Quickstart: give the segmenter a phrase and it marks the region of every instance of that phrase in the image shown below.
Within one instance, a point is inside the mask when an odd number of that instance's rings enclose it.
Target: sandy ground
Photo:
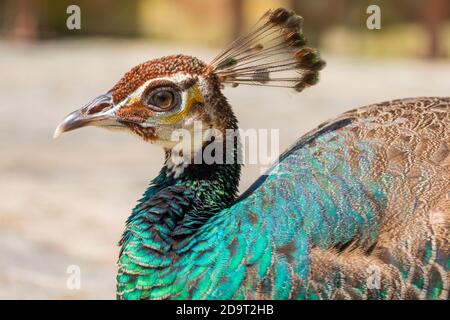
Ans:
[[[120,237],[126,217],[152,177],[156,175],[164,157],[158,147],[144,143],[134,136],[90,128],[63,135],[59,140],[52,140],[53,129],[67,113],[83,105],[92,98],[107,91],[131,66],[150,58],[173,53],[188,53],[207,60],[216,52],[204,49],[169,46],[154,46],[144,43],[99,41],[85,42],[64,42],[33,45],[23,45],[0,42],[0,196],[0,298],[41,299],[112,299],[115,292],[115,264],[118,252],[117,242]],[[322,83],[298,95],[286,90],[243,87],[225,90],[243,128],[257,128],[280,129],[280,146],[282,151],[299,136],[323,121],[351,108],[395,98],[415,96],[450,96],[450,62],[428,63],[417,61],[390,61],[378,62],[325,56],[328,66],[322,74]],[[72,265],[79,266],[81,271],[81,288],[73,291],[67,288],[67,268]],[[245,166],[241,186],[242,191],[260,174],[259,166]]]

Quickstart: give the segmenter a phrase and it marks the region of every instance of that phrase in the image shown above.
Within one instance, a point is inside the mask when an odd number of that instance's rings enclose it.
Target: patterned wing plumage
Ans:
[[[282,156],[280,161],[249,195],[242,198],[232,207],[218,214],[205,225],[195,240],[191,240],[178,251],[184,256],[178,265],[187,278],[187,285],[196,286],[192,298],[273,298],[277,299],[318,298],[447,298],[449,282],[450,99],[412,99],[392,101],[348,112],[335,121],[325,124],[304,137]]]

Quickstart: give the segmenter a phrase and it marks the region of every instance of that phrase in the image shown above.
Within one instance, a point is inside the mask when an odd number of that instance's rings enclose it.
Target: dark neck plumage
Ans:
[[[128,219],[125,231],[120,242],[121,247],[117,280],[118,298],[131,297],[125,294],[130,286],[134,286],[137,281],[148,281],[145,275],[158,279],[165,279],[175,264],[183,255],[177,248],[183,247],[183,243],[189,243],[199,229],[214,215],[231,205],[236,198],[240,173],[240,164],[194,164],[187,166],[180,177],[174,178],[168,167],[164,166],[148,188]],[[151,284],[148,288],[136,290],[134,299],[151,296],[154,290],[160,289],[157,284]],[[142,274],[128,277],[129,273]]]
[[[198,230],[213,216],[220,213],[223,209],[231,206],[237,196],[241,167],[240,160],[240,144],[238,136],[233,138],[230,148],[230,140],[224,139],[223,162],[183,165],[183,171],[174,173],[167,156],[166,161],[158,176],[154,178],[128,219],[125,231],[120,242],[119,268],[117,278],[117,287],[118,297],[132,299],[151,297],[161,297],[161,291],[171,287],[161,287],[161,283],[169,276],[175,274],[171,271],[184,254],[179,249],[196,237]],[[224,133],[228,129],[237,129],[237,121],[230,107],[218,88],[215,90],[207,90],[211,93],[204,96],[207,101],[205,108],[214,109],[221,116],[215,118],[214,127]],[[145,283],[149,281],[146,275],[155,280],[146,288],[141,288],[132,292],[129,289],[139,282]],[[237,160],[231,163],[227,162],[227,158]],[[163,297],[169,298],[170,294],[166,292]]]
[[[240,154],[240,143],[238,137],[233,139],[232,148],[226,146],[226,141],[223,142],[223,163],[205,164],[190,164],[185,167],[180,175],[174,176],[172,169],[167,163],[168,159],[157,177],[153,179],[150,185],[134,209],[127,222],[127,229],[122,237],[121,246],[129,238],[133,236],[130,230],[135,226],[137,230],[146,230],[145,232],[152,233],[151,237],[160,242],[163,248],[170,250],[174,242],[184,239],[190,236],[212,216],[218,212],[230,206],[237,197],[241,166],[238,161]],[[226,125],[232,129],[237,129],[237,121],[231,113]],[[226,158],[234,159],[233,163],[226,163]]]

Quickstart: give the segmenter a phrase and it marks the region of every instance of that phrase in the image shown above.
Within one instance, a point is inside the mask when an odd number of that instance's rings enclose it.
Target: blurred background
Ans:
[[[243,128],[279,129],[281,151],[310,129],[348,109],[396,98],[418,96],[450,96],[450,0],[370,0],[133,0],[129,1],[107,0],[72,1],[60,0],[0,0],[0,299],[111,299],[115,297],[115,264],[118,253],[117,243],[129,212],[163,162],[163,151],[130,135],[88,128],[66,134],[57,140],[52,140],[53,130],[64,116],[110,88],[134,65],[159,56],[178,53],[190,54],[207,61],[215,56],[221,48],[256,21],[267,9],[280,6],[291,7],[305,18],[304,30],[311,43],[319,47],[328,64],[322,73],[320,84],[298,95],[288,90],[245,87],[225,90]],[[366,25],[368,5],[377,4],[381,10],[381,30],[369,30]],[[68,30],[66,22],[68,18],[67,7],[74,4],[81,9],[81,29]],[[81,271],[81,288],[73,290],[67,287],[68,266],[77,265]],[[241,183],[241,192],[261,174],[258,165],[247,165]]]

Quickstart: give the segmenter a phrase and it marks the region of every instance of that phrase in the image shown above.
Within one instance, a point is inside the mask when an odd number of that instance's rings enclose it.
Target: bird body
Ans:
[[[221,89],[225,84],[291,87],[298,92],[318,82],[318,72],[325,66],[317,51],[308,47],[301,31],[302,19],[289,10],[278,9],[267,12],[250,33],[240,38],[209,64],[192,57],[180,55],[148,61],[132,69],[107,93],[69,116],[57,129],[56,134],[88,125],[131,131],[147,141],[161,145],[166,153],[165,163],[159,174],[152,182],[128,218],[120,246],[117,281],[117,298],[123,299],[448,299],[450,276],[449,246],[450,220],[450,98],[415,98],[396,100],[355,109],[321,125],[301,138],[281,156],[268,173],[260,177],[248,190],[238,197],[241,148],[238,135],[228,136],[226,131],[238,129],[237,120]],[[210,138],[197,145],[187,138],[188,152],[172,140],[177,130],[195,134],[197,120],[204,125],[200,132]],[[212,146],[222,146],[224,151],[213,163],[196,163],[191,160]]]
[[[313,299],[375,298],[379,299],[444,298],[448,296],[449,274],[450,152],[450,98],[414,98],[382,103],[347,112],[335,120],[324,124],[303,137],[282,155],[276,166],[230,206],[215,213],[192,234],[177,241],[178,229],[186,226],[182,221],[192,214],[190,201],[195,201],[205,184],[208,191],[223,191],[212,181],[195,181],[192,177],[163,186],[168,181],[163,170],[130,216],[122,245],[123,250],[119,262],[118,295],[124,298],[237,299]],[[371,274],[379,279],[379,287],[369,285]],[[169,223],[163,220],[168,216],[173,217]],[[153,220],[159,221],[156,228]]]

